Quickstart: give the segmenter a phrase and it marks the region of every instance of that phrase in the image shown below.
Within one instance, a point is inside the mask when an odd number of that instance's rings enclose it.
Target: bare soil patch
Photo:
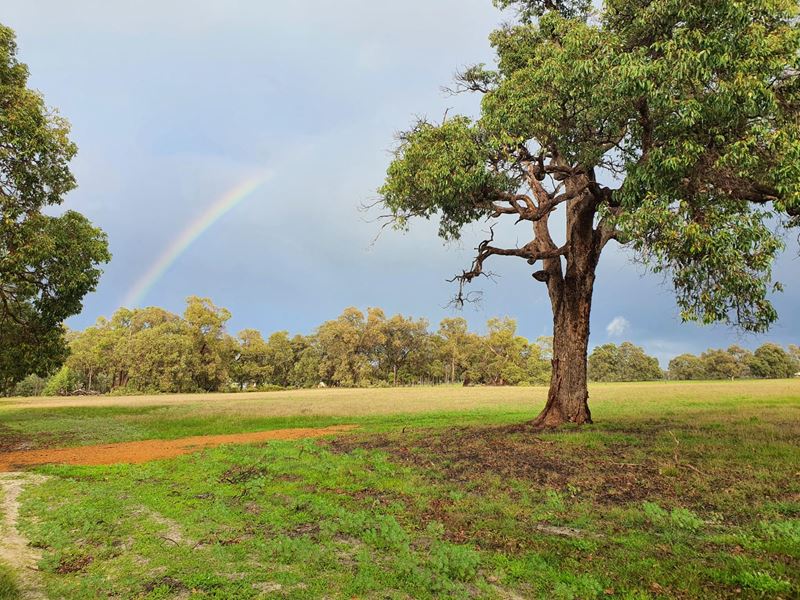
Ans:
[[[356,428],[352,424],[319,428],[296,428],[236,434],[196,436],[172,440],[151,440],[87,446],[4,452],[0,451],[0,473],[43,464],[94,465],[106,465],[122,463],[135,464],[187,454],[201,449],[227,444],[239,444],[278,440],[294,440],[319,437],[346,432]]]
[[[39,551],[29,545],[18,529],[19,509],[19,497],[25,486],[42,482],[46,477],[27,473],[5,473],[0,476],[0,488],[2,492],[2,501],[0,505],[0,561],[8,565],[18,574],[21,596],[22,600],[38,600],[46,598],[40,589],[37,564],[41,557]]]

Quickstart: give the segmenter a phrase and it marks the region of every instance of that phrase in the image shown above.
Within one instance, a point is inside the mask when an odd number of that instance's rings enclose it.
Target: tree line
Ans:
[[[588,359],[589,380],[601,382],[644,381],[663,379],[676,380],[711,380],[757,378],[773,379],[794,377],[800,370],[800,347],[790,344],[786,349],[774,343],[765,343],[753,352],[734,344],[727,349],[709,349],[698,356],[687,353],[677,356],[670,361],[667,372],[662,371],[656,358],[647,355],[642,348],[627,341],[618,346],[612,343],[596,347]]]
[[[231,313],[206,298],[189,297],[183,316],[156,307],[118,310],[110,319],[100,318],[96,324],[80,332],[67,332],[70,353],[61,370],[48,379],[30,375],[11,392],[18,395],[81,393],[203,392],[284,388],[389,386],[419,384],[457,383],[495,385],[546,384],[550,375],[551,342],[548,337],[532,342],[517,334],[517,323],[511,318],[489,318],[484,336],[470,331],[465,318],[444,318],[436,331],[430,331],[428,320],[398,315],[388,316],[379,308],[369,308],[366,312],[350,307],[335,319],[323,323],[310,335],[290,335],[286,330],[273,333],[266,340],[258,330],[246,329],[233,336],[225,331]]]
[[[542,336],[533,342],[518,334],[516,321],[510,318],[489,318],[484,335],[470,331],[465,318],[445,318],[433,332],[427,320],[399,315],[387,316],[381,308],[347,308],[335,319],[324,322],[310,335],[290,335],[286,330],[273,333],[265,339],[259,331],[247,328],[232,336],[225,330],[232,313],[206,298],[189,297],[182,316],[157,307],[118,310],[110,319],[102,318],[83,331],[68,331],[69,354],[63,366],[49,377],[30,375],[10,391],[12,395],[54,395],[76,393],[173,393],[260,390],[321,387],[372,387],[427,384],[500,385],[545,385],[551,378],[552,338]],[[727,350],[710,350],[697,357],[685,354],[672,360],[666,373],[660,368],[658,360],[630,342],[597,346],[588,359],[588,371],[591,381],[642,381],[666,379],[719,379],[745,377],[789,377],[800,369],[800,348],[790,345],[788,351],[774,344],[766,344],[752,353],[735,345]]]
[[[765,343],[753,352],[735,345],[726,349],[710,349],[698,356],[691,354],[682,354],[672,359],[669,364],[669,378],[677,380],[760,378],[789,378],[800,372],[800,347],[790,344],[787,349],[773,343]]]

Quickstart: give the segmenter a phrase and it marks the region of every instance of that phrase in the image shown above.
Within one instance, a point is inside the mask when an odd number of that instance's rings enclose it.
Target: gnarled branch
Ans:
[[[465,301],[464,292],[464,286],[481,275],[488,275],[484,270],[484,262],[492,256],[514,256],[525,259],[530,265],[539,260],[550,259],[566,255],[568,250],[567,245],[545,249],[540,248],[541,244],[535,239],[520,248],[502,248],[491,245],[494,240],[494,225],[490,229],[490,237],[480,243],[476,249],[478,254],[473,261],[471,268],[447,281],[453,283],[458,282],[460,288],[453,303],[462,307]]]

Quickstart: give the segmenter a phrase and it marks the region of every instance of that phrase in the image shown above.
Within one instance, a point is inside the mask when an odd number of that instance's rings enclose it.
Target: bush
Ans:
[[[254,391],[262,392],[283,391],[287,389],[282,386],[273,384],[265,384],[257,387]]]
[[[18,383],[12,390],[11,395],[18,396],[29,397],[42,395],[47,382],[46,379],[34,374],[33,373]]]
[[[81,379],[80,375],[73,371],[69,367],[64,366],[52,377],[48,380],[42,392],[44,396],[66,395],[70,394],[81,386]]]

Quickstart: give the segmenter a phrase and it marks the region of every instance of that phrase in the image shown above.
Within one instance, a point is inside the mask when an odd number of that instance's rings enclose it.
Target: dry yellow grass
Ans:
[[[543,404],[548,390],[544,387],[476,387],[440,386],[379,389],[320,389],[254,393],[184,394],[118,397],[14,398],[0,400],[0,410],[72,408],[79,407],[109,407],[132,408],[153,406],[172,407],[188,410],[199,417],[221,414],[240,414],[252,417],[331,416],[358,416],[468,411],[494,409],[501,411],[535,411]],[[593,409],[605,412],[630,411],[632,403],[643,409],[659,405],[666,409],[736,401],[746,397],[756,405],[761,401],[796,398],[800,408],[800,379],[780,380],[693,382],[661,382],[596,384],[590,385],[590,401]]]

